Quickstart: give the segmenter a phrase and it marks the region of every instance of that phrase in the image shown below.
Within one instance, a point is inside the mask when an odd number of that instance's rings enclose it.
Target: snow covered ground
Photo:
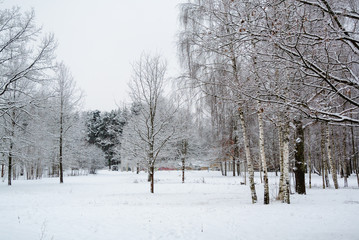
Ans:
[[[0,240],[96,240],[141,239],[152,240],[191,239],[222,240],[229,239],[258,240],[262,239],[269,240],[305,239],[326,240],[331,239],[352,240],[359,239],[358,215],[359,211],[359,192],[354,175],[348,179],[350,188],[335,190],[333,188],[322,190],[320,176],[313,176],[314,187],[307,190],[307,196],[291,195],[291,205],[283,204],[274,200],[277,193],[278,178],[273,175],[270,179],[271,205],[263,205],[263,188],[258,177],[256,186],[259,199],[257,204],[251,204],[249,186],[241,185],[242,177],[222,177],[220,172],[192,171],[187,172],[186,183],[181,183],[180,172],[156,171],[155,194],[150,194],[145,172],[137,174],[129,172],[110,172],[105,170],[96,175],[64,178],[65,183],[60,185],[57,179],[46,179],[29,181],[23,180],[14,181],[13,186],[8,187],[5,182],[0,182]]]

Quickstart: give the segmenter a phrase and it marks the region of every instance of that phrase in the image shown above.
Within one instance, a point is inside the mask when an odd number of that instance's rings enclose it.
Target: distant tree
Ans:
[[[120,163],[120,158],[117,151],[116,152],[116,147],[121,143],[119,138],[122,133],[122,129],[123,127],[119,120],[117,111],[112,111],[110,112],[105,112],[102,117],[102,121],[99,130],[98,134],[99,140],[99,144],[105,154],[107,161],[109,169],[111,169],[111,165]]]
[[[123,129],[127,123],[129,116],[128,110],[125,107],[123,110],[119,109],[115,111],[107,112],[102,113],[98,110],[87,113],[87,139],[88,143],[93,144],[101,148],[105,155],[109,169],[111,169],[111,165],[120,163],[121,161],[120,151],[121,147],[121,141]]]
[[[57,129],[55,132],[57,136],[58,142],[58,161],[59,171],[60,183],[63,183],[63,170],[64,144],[67,137],[71,137],[69,135],[71,127],[72,128],[75,121],[74,117],[74,113],[75,109],[81,98],[79,91],[76,87],[75,83],[71,74],[68,68],[61,62],[58,66],[57,73],[54,85],[54,96],[55,94],[54,104],[52,108],[54,112],[55,121]]]
[[[94,110],[96,111],[91,111],[87,113],[87,118],[86,122],[87,126],[87,141],[91,144],[98,144],[100,140],[99,137],[99,129],[102,121],[101,116],[101,112],[98,110]]]
[[[66,153],[64,156],[64,166],[72,169],[77,171],[84,170],[91,174],[95,174],[97,170],[104,167],[106,162],[104,154],[100,147],[94,144],[90,144],[88,141],[86,132],[87,128],[87,113],[75,113],[74,115],[73,125],[68,134],[70,136],[66,139],[65,144]]]

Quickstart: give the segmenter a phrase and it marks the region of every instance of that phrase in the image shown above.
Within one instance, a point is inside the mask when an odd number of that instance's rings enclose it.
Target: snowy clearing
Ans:
[[[95,175],[65,178],[65,183],[60,186],[57,179],[47,179],[28,181],[22,180],[14,181],[10,188],[3,181],[0,185],[0,224],[1,228],[0,239],[9,240],[67,240],[158,239],[207,239],[243,239],[247,240],[256,239],[299,239],[314,239],[318,240],[337,239],[346,240],[359,239],[357,216],[359,209],[359,193],[354,176],[349,178],[349,188],[336,190],[332,188],[324,190],[320,188],[321,180],[319,176],[313,176],[314,188],[307,190],[307,196],[291,195],[291,205],[283,204],[274,200],[277,190],[278,177],[271,175],[270,180],[271,205],[263,205],[263,188],[258,177],[256,187],[259,200],[258,204],[251,204],[249,186],[241,185],[242,177],[223,177],[220,172],[194,171],[187,172],[185,185],[181,183],[181,173],[176,171],[163,171],[155,173],[155,194],[150,194],[146,173],[137,174],[130,172],[111,172],[104,170]]]

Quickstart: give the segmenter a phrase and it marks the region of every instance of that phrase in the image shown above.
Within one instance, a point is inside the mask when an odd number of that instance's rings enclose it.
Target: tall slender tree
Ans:
[[[65,142],[67,133],[71,128],[73,124],[74,110],[76,106],[79,102],[81,98],[72,76],[68,68],[61,62],[58,66],[56,80],[54,87],[55,104],[53,108],[55,118],[55,122],[58,129],[56,130],[58,139],[58,159],[59,173],[60,183],[63,183],[63,175],[64,142]]]
[[[154,183],[155,163],[166,144],[173,135],[176,129],[170,124],[177,109],[169,102],[164,102],[164,86],[166,79],[166,72],[167,66],[160,56],[153,56],[142,54],[139,61],[133,65],[133,75],[130,83],[132,100],[137,103],[141,104],[138,117],[134,120],[134,127],[133,131],[136,132],[146,151],[146,157],[150,183],[151,183],[150,192],[154,194]]]

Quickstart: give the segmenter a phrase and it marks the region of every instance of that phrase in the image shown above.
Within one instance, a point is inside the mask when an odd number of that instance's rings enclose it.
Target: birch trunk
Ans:
[[[12,183],[13,163],[13,150],[14,146],[15,128],[16,124],[15,120],[16,114],[14,109],[12,109],[11,118],[11,126],[10,141],[10,145],[8,159],[8,184],[10,187]],[[15,94],[14,97],[15,99]],[[15,178],[15,175],[14,176]]]
[[[243,166],[244,164],[244,185],[248,184],[247,183],[247,169],[248,169],[247,165],[247,161],[244,161]]]
[[[337,189],[339,188],[338,184],[336,168],[334,160],[333,160],[331,148],[332,148],[330,140],[330,135],[329,126],[330,125],[326,124],[326,143],[327,153],[329,161],[331,174],[332,174],[332,177],[334,184],[335,189]]]
[[[154,165],[155,163],[153,151],[154,147],[153,148],[154,144],[152,143],[153,144],[149,144],[149,152],[148,156],[149,160],[149,174],[150,188],[150,192],[153,193],[154,193]]]
[[[325,154],[325,147],[326,139],[325,134],[324,123],[322,123],[321,126],[321,147],[322,165],[322,171],[323,177],[322,175],[323,181],[323,189],[325,189],[325,187],[329,187],[328,169],[328,166]]]
[[[269,204],[269,192],[268,179],[267,166],[265,152],[264,143],[264,139],[263,120],[263,115],[262,117],[263,110],[260,106],[260,102],[258,100],[257,104],[258,108],[258,114],[259,132],[259,136],[260,156],[262,165],[264,182],[264,204]]]
[[[283,201],[283,197],[284,183],[284,175],[283,158],[283,131],[282,127],[280,127],[278,128],[279,142],[279,154],[280,162],[279,166],[280,168],[280,172],[279,189],[278,196],[277,198],[282,201]]]
[[[255,188],[254,177],[254,170],[253,163],[251,155],[249,146],[249,142],[246,131],[247,131],[246,123],[245,123],[243,111],[240,108],[239,110],[240,120],[242,128],[244,144],[245,148],[245,152],[247,163],[249,175],[250,189],[251,191],[252,203],[256,203],[257,201],[257,197]]]
[[[290,188],[289,169],[289,123],[290,122],[286,121],[283,127],[283,140],[282,138],[283,144],[283,187],[283,202],[290,204]]]
[[[222,176],[224,176],[223,162],[221,161],[218,163],[220,164],[220,168]]]
[[[351,136],[352,148],[353,162],[355,166],[354,167],[356,173],[358,188],[359,186],[359,169],[358,156],[357,158],[358,154],[356,151],[355,142],[354,127],[352,126],[350,127],[351,131]]]

